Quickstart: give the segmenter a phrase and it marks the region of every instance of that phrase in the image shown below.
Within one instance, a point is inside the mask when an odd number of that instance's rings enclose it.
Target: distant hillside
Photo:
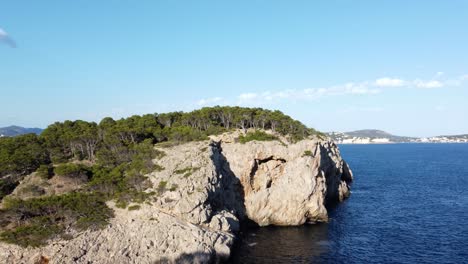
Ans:
[[[19,135],[32,133],[36,134],[40,134],[43,130],[44,129],[36,128],[26,128],[18,126],[8,126],[10,127],[6,127],[0,128],[0,136],[15,136]]]
[[[342,133],[338,132],[332,132],[327,134],[335,141],[340,142],[347,142],[356,141],[359,143],[387,143],[412,142],[417,138],[415,138],[400,136],[393,135],[387,132],[381,130],[371,129],[363,129],[365,130],[360,130]]]
[[[451,139],[456,138],[463,138],[468,139],[468,134],[463,134],[459,135],[446,135],[440,136],[438,137],[443,137]]]
[[[438,136],[426,138],[420,138],[401,136],[396,136],[389,133],[381,130],[371,129],[366,129],[364,130],[360,130],[348,132],[334,132],[326,133],[331,139],[338,143],[351,144],[360,144],[383,143],[463,143],[468,142],[468,134],[458,135],[442,136]]]
[[[364,130],[360,130],[348,132],[344,133],[346,134],[353,137],[358,137],[375,139],[380,138],[388,138],[390,141],[395,142],[409,142],[415,140],[416,138],[409,137],[403,136],[397,136],[381,130],[370,129],[366,129]]]
[[[360,130],[348,132],[346,132],[344,133],[351,136],[360,137],[369,137],[373,138],[384,137],[393,137],[395,136],[387,132],[381,130],[369,129],[363,129],[365,130]]]

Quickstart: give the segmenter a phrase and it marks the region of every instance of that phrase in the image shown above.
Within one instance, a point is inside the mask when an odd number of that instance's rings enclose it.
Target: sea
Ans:
[[[464,263],[468,263],[468,144],[378,144],[374,145],[339,145],[342,156],[349,164],[354,174],[351,197],[344,202],[329,209],[329,223],[296,227],[253,227],[243,230],[232,254],[231,263]]]

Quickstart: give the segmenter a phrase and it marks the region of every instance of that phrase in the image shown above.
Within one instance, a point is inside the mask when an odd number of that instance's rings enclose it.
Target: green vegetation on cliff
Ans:
[[[241,135],[239,138],[239,142],[243,144],[252,141],[267,141],[278,140],[278,137],[266,133],[262,131],[256,131],[252,132],[249,132],[245,134],[247,135]]]
[[[44,245],[47,240],[56,236],[67,234],[64,232],[72,230],[99,229],[106,225],[113,214],[112,210],[106,206],[105,201],[101,195],[92,193],[70,193],[59,196],[51,196],[39,198],[34,198],[26,200],[14,199],[6,199],[4,202],[4,208],[0,210],[0,225],[3,231],[0,235],[0,239],[5,242],[18,244],[22,246],[39,246]]]
[[[11,174],[18,174],[23,175],[34,171],[41,165],[52,163],[64,163],[74,160],[83,160],[93,163],[97,163],[107,167],[114,167],[132,160],[136,152],[141,152],[139,143],[182,142],[206,139],[208,135],[221,133],[237,128],[245,130],[249,128],[260,129],[270,129],[274,132],[284,135],[289,135],[292,140],[297,140],[318,133],[279,111],[272,111],[259,108],[224,107],[217,106],[204,108],[187,113],[175,112],[160,114],[135,115],[125,119],[115,120],[109,117],[105,118],[99,123],[78,120],[74,121],[56,122],[45,129],[40,136],[30,134],[9,138],[0,138],[0,176]]]

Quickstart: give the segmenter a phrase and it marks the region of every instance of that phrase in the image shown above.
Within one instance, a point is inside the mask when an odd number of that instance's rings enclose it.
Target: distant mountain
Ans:
[[[327,134],[335,141],[342,143],[363,143],[361,144],[370,143],[397,143],[408,142],[412,142],[417,139],[415,138],[400,136],[393,135],[387,132],[381,130],[371,129],[363,129],[365,130],[360,130],[348,132],[332,132]]]
[[[456,138],[464,138],[468,139],[468,134],[463,134],[459,135],[450,135],[438,136],[440,137],[451,138],[449,139]]]
[[[443,136],[439,136],[427,138],[420,138],[400,136],[393,135],[387,132],[381,130],[371,129],[367,129],[363,130],[360,130],[348,132],[334,132],[326,133],[331,139],[338,143],[349,144],[361,144],[384,143],[468,143],[468,134],[461,135]]]
[[[348,132],[346,132],[344,133],[351,136],[360,137],[369,137],[373,138],[384,137],[393,137],[395,136],[387,132],[381,130],[371,129],[363,129],[365,130],[360,130]]]
[[[36,128],[26,128],[18,126],[8,126],[10,127],[6,127],[0,128],[0,136],[14,136],[31,133],[40,134],[43,130],[44,129]]]

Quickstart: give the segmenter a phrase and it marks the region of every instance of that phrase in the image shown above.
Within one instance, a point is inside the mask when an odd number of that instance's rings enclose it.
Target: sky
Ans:
[[[321,131],[350,131],[360,129],[381,129],[397,135],[412,136],[429,136],[468,133],[468,1],[408,0],[277,1],[273,0],[225,1],[185,1],[175,0],[143,1],[38,1],[12,0],[0,2],[0,127],[14,125],[43,128],[56,121],[81,119],[95,122],[107,116],[118,118],[139,114],[184,111],[215,105],[235,105],[277,109]]]

